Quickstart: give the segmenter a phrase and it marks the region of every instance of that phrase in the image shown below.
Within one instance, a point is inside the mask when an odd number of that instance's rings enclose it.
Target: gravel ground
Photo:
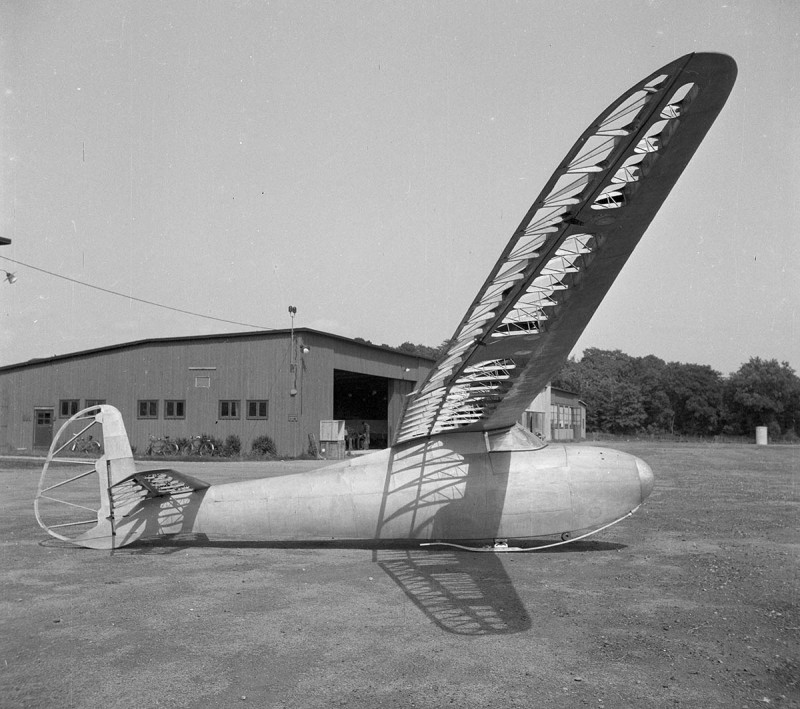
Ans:
[[[613,445],[645,458],[656,472],[656,488],[638,514],[592,540],[543,553],[499,555],[413,548],[363,548],[210,541],[187,538],[140,544],[111,553],[73,548],[47,536],[36,524],[31,507],[39,471],[17,460],[0,460],[0,561],[0,706],[70,709],[249,707],[566,707],[800,707],[799,563],[800,447],[668,444],[624,442]],[[286,463],[181,463],[174,466],[212,483],[309,468],[310,462]]]

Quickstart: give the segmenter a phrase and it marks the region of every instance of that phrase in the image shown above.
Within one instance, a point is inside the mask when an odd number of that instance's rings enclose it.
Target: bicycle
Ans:
[[[198,455],[203,456],[215,454],[215,446],[211,441],[209,436],[204,434],[196,436],[192,436],[188,444],[183,448],[182,453],[185,455]]]
[[[76,438],[73,442],[70,448],[70,452],[85,454],[99,455],[102,449],[101,445],[98,441],[93,439],[93,436],[89,435],[85,440],[83,437]]]
[[[149,439],[149,443],[146,451],[146,455],[161,455],[165,456],[170,455],[177,455],[179,452],[179,448],[177,444],[169,440],[169,436],[165,436],[162,438],[157,438],[150,434]]]

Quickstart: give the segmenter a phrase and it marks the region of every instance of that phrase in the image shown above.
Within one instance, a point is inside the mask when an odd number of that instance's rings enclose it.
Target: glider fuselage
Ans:
[[[500,538],[522,539],[599,527],[633,510],[649,495],[654,480],[648,465],[634,456],[610,449],[586,446],[549,446],[536,449],[487,445],[487,436],[477,433],[439,435],[420,443],[407,444],[329,465],[316,471],[211,486],[206,489],[143,500],[116,515],[115,532],[117,546],[137,538],[176,533],[196,533],[218,538],[253,538],[276,541],[490,540]]]

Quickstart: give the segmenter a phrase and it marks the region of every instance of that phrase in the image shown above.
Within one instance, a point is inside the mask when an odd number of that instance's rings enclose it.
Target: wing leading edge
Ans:
[[[407,400],[395,442],[399,443],[448,431],[489,431],[512,426],[537,394],[557,372],[728,98],[737,74],[735,60],[723,54],[699,53],[681,57],[642,80],[609,106],[578,139],[524,217],[429,376]]]

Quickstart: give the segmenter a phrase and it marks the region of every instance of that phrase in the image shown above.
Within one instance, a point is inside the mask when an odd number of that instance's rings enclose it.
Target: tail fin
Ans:
[[[59,430],[52,443],[43,468],[34,504],[36,518],[41,527],[55,538],[84,547],[99,549],[115,549],[142,538],[187,531],[199,503],[197,494],[210,486],[185,474],[166,469],[137,471],[121,413],[113,406],[101,405],[87,408],[72,416]],[[97,460],[72,457],[68,453],[82,450],[91,455],[93,448],[76,444],[97,425],[102,429],[103,446],[95,451],[102,454]],[[83,466],[76,475],[73,465]],[[155,498],[161,498],[156,505],[150,502]]]

